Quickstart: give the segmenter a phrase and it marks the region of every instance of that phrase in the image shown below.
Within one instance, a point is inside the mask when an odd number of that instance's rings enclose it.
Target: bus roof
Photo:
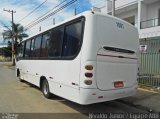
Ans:
[[[105,17],[116,19],[120,21],[122,21],[129,25],[133,26],[132,27],[134,26],[129,23],[119,18],[106,14],[98,12],[92,11],[86,11],[84,12],[83,12],[79,14],[68,19],[56,24],[51,26],[52,27],[49,27],[42,31],[36,34],[32,35],[29,37],[25,38],[22,42],[33,37],[45,32],[52,29],[53,28],[54,28],[68,22],[75,19],[80,17],[83,16],[87,16],[92,14],[93,16],[93,14],[96,15],[107,16]]]

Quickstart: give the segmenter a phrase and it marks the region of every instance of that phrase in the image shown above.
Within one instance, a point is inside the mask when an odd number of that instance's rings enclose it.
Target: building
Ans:
[[[139,82],[156,87],[160,87],[160,0],[115,0],[115,16],[125,20],[138,28],[139,33],[140,45],[140,53],[141,51],[139,58],[139,69],[140,79],[144,79]],[[106,7],[102,8],[101,11],[102,12],[109,14],[111,14],[112,10],[112,0],[107,0]]]
[[[116,0],[115,3],[115,16],[116,16],[129,22],[137,27],[139,31],[139,35],[140,39],[147,38],[157,37],[160,36],[160,0]],[[102,12],[110,14],[112,9],[111,8],[111,1],[108,1],[106,7],[101,10]]]

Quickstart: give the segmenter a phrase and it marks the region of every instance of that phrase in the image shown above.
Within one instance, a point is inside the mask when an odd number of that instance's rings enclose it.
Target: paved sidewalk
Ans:
[[[16,66],[12,66],[12,62],[0,62],[0,66],[3,67],[10,68],[8,69],[13,69],[14,71],[15,67]]]
[[[121,101],[125,102],[126,103],[130,104],[134,106],[139,107],[151,112],[160,112],[160,93],[158,92],[157,92],[150,90],[139,88],[138,89],[137,94],[134,96],[122,99]]]

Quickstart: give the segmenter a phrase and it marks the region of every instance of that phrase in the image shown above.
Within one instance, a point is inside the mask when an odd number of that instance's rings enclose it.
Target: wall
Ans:
[[[148,19],[158,18],[158,11],[160,8],[160,1],[158,2],[154,2],[156,3],[150,4],[148,5],[147,18]]]
[[[147,5],[143,2],[141,2],[141,19],[139,20],[144,21],[148,20],[147,19],[147,10],[148,12]]]
[[[115,7],[117,8],[122,7],[129,6],[133,4],[137,3],[137,0],[117,0],[115,3]]]
[[[125,7],[130,6],[136,3],[139,3],[137,1],[139,0],[116,0],[115,3],[115,7],[116,9],[120,9]],[[112,1],[108,1],[108,3],[107,1],[105,5],[107,6],[105,7],[100,10],[104,13],[111,12],[112,10]]]
[[[122,19],[125,18],[132,16],[135,16],[135,22],[137,25],[138,19],[138,9],[134,9],[134,10],[124,12],[120,14],[116,15],[116,17],[118,17]]]
[[[143,38],[147,38],[160,36],[160,26],[156,27],[149,28],[143,29],[142,28],[139,32],[139,35],[140,39]]]

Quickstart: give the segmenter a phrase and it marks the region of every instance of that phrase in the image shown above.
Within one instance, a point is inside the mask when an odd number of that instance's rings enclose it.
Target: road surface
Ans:
[[[0,63],[0,112],[19,113],[69,113],[81,113],[79,114],[87,113],[135,113],[146,112],[143,110],[139,109],[118,101],[113,101],[102,103],[95,104],[84,106],[77,104],[59,97],[55,97],[51,99],[46,99],[43,95],[39,89],[34,86],[30,85],[26,82],[22,83],[18,81],[18,78],[16,78],[15,73],[14,67],[7,66],[6,64]],[[87,114],[85,115],[88,116]]]

